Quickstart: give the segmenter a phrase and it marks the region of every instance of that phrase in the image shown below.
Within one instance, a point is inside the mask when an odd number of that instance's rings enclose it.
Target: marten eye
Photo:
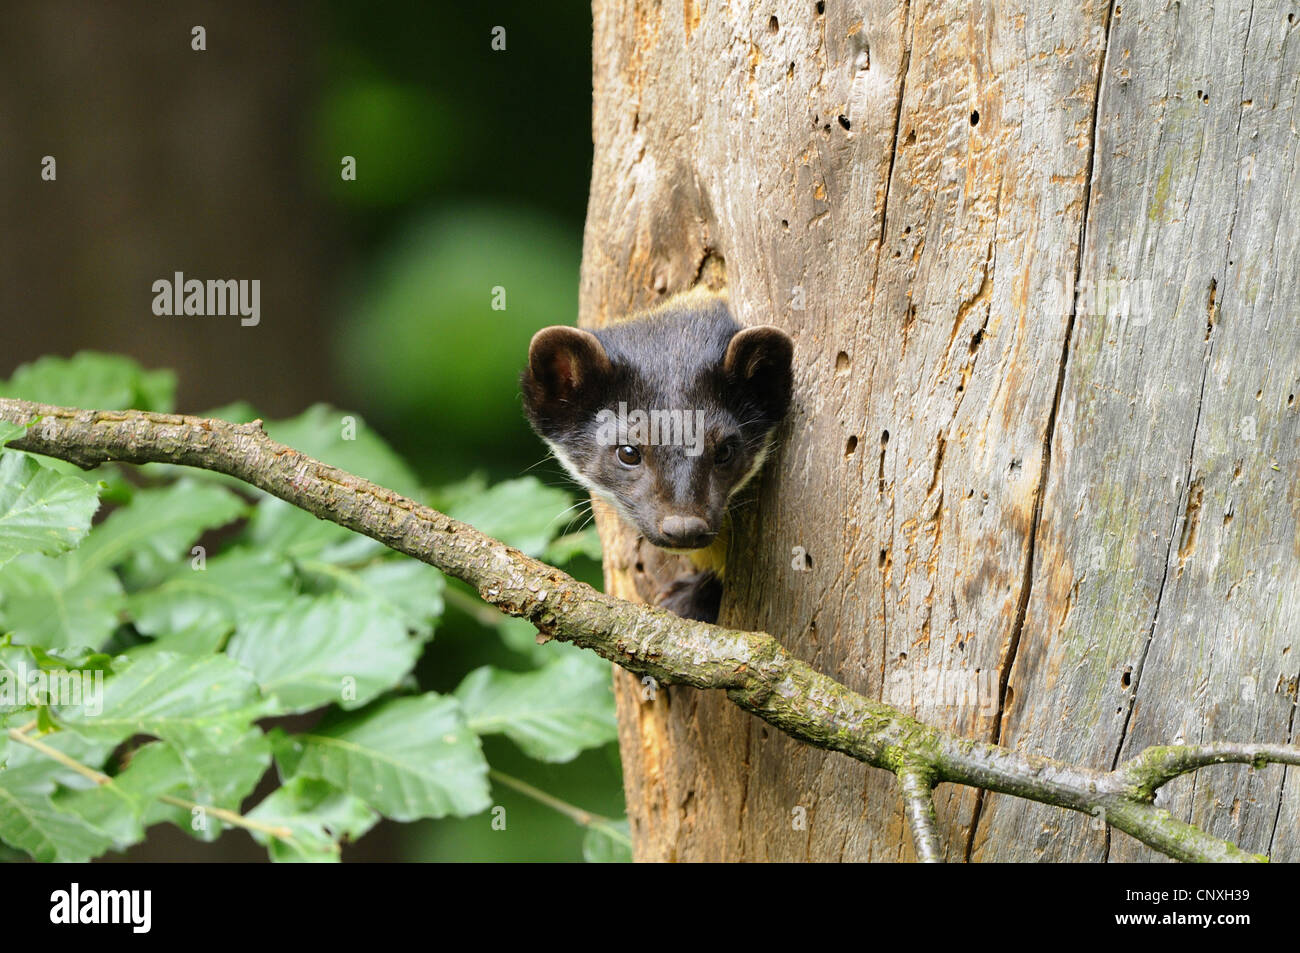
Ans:
[[[714,457],[716,465],[724,465],[731,462],[735,455],[736,449],[734,441],[728,440],[719,445],[715,451]]]
[[[616,448],[616,456],[619,462],[625,466],[630,467],[636,467],[642,462],[642,455],[638,448],[630,445],[623,445]]]

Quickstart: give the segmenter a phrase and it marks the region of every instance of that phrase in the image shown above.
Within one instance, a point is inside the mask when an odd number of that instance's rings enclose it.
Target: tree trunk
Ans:
[[[851,687],[947,729],[1103,769],[1150,743],[1219,739],[1294,742],[1300,622],[1300,10],[1294,2],[937,3],[596,0],[594,14],[594,170],[583,263],[581,321],[589,326],[705,279],[725,283],[742,324],[777,323],[796,338],[796,402],[753,503],[739,512],[721,621],[773,633],[796,655]],[[913,855],[894,778],[841,757],[795,744],[714,694],[674,687],[655,691],[620,673],[617,689],[625,783],[639,860],[905,860]],[[947,860],[1139,860],[1153,853],[1096,818],[945,784],[935,794]],[[1249,850],[1300,860],[1300,782],[1293,768],[1213,767],[1172,782],[1157,803]],[[602,513],[609,591],[634,598],[671,570]]]

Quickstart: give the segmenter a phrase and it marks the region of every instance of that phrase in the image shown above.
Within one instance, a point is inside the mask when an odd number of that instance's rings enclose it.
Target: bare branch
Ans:
[[[928,773],[924,768],[905,767],[900,769],[897,774],[903,797],[905,811],[913,837],[917,858],[922,863],[942,863],[942,852],[936,826],[936,820],[933,799],[933,786]]]
[[[1117,768],[1117,773],[1124,777],[1136,796],[1149,800],[1153,799],[1157,790],[1173,778],[1205,766],[1228,763],[1249,764],[1258,769],[1269,763],[1300,765],[1300,747],[1276,744],[1249,744],[1226,742],[1213,742],[1199,745],[1152,746]]]
[[[861,695],[794,658],[768,634],[724,629],[609,597],[555,569],[426,506],[272,441],[257,422],[245,424],[145,412],[79,410],[0,398],[0,420],[32,426],[12,447],[69,461],[88,469],[109,462],[181,464],[230,475],[311,513],[368,536],[471,584],[485,601],[508,614],[529,620],[545,635],[592,650],[628,670],[664,682],[725,691],[734,703],[801,741],[897,773],[922,771],[906,783],[961,783],[1105,817],[1108,823],[1179,860],[1263,860],[1154,808],[1147,793],[1172,776],[1204,764],[1232,760],[1300,762],[1300,749],[1282,746],[1220,745],[1217,757],[1159,754],[1186,749],[1154,749],[1113,772],[1099,771],[950,735]]]

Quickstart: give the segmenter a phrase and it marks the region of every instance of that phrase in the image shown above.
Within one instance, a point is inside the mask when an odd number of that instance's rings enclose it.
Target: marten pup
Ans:
[[[624,521],[656,548],[689,554],[699,571],[674,582],[658,599],[658,604],[681,616],[711,622],[718,618],[726,545],[724,532],[728,502],[762,467],[774,429],[786,414],[791,400],[793,343],[786,333],[772,326],[743,328],[734,320],[724,296],[699,288],[595,332],[562,325],[544,328],[531,339],[528,366],[520,376],[525,410],[531,425],[575,480],[614,506]]]

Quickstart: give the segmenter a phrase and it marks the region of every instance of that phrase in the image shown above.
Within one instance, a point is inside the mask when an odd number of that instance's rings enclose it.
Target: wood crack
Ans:
[[[1103,39],[1095,88],[1091,121],[1088,159],[1084,178],[1083,203],[1074,274],[1073,301],[1063,338],[1053,398],[1044,434],[1040,472],[1034,494],[1034,506],[1028,535],[1020,593],[1006,657],[1000,667],[998,691],[998,706],[991,731],[993,744],[1000,743],[1007,702],[1009,681],[1017,656],[1032,591],[1036,543],[1052,456],[1051,452],[1079,302],[1079,289],[1085,251],[1098,147],[1097,130],[1100,107],[1109,55],[1115,0],[1110,0],[1104,22]],[[971,861],[987,792],[981,788],[977,793],[965,850],[965,862]]]
[[[892,144],[885,184],[885,194],[882,206],[880,237],[877,252],[877,276],[881,254],[885,245],[887,230],[887,214],[895,164],[898,153],[899,137],[906,90],[906,78],[909,69],[912,43],[909,32],[910,26],[910,0],[905,1],[903,15],[903,26],[901,35],[903,50],[898,79],[899,91],[897,104],[895,112]]]
[[[1128,705],[1111,766],[1118,764],[1127,740],[1147,659],[1155,637],[1174,552],[1174,539],[1180,539],[1178,574],[1182,573],[1182,566],[1195,542],[1195,522],[1199,517],[1203,489],[1199,480],[1193,481],[1196,448],[1213,346],[1213,336],[1220,306],[1217,278],[1211,276],[1207,291],[1205,343],[1201,380],[1188,457],[1183,484],[1186,488],[1181,521],[1176,518],[1169,534],[1163,572],[1157,593],[1148,634],[1133,672]],[[1228,227],[1225,249],[1231,248],[1240,204],[1240,185],[1235,186],[1232,220]],[[1245,56],[1249,41],[1254,6],[1252,2],[1243,44],[1243,77],[1238,98],[1239,103],[1244,99]],[[1245,109],[1238,106],[1236,165],[1240,165],[1240,124]],[[1111,835],[1107,827],[1104,858],[1109,862],[1111,849]],[[1225,280],[1230,263],[1227,250],[1222,255]],[[1199,178],[1200,162],[1199,156],[1195,175]],[[1194,778],[1192,796],[1196,794]],[[1281,807],[1281,796],[1279,792],[1279,814]]]

